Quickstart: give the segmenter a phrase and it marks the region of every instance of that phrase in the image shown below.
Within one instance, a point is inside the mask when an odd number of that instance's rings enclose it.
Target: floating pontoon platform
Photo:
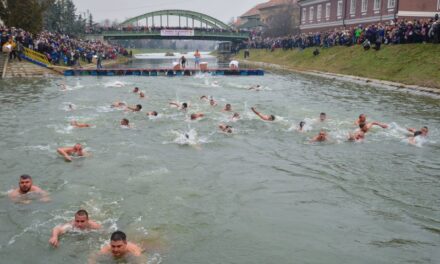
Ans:
[[[166,76],[170,77],[179,76],[191,76],[196,75],[201,73],[203,74],[205,73],[216,76],[264,76],[264,71],[260,69],[242,69],[234,70],[226,68],[210,69],[203,70],[197,69],[186,69],[182,70],[164,69],[120,69],[116,68],[114,69],[76,69],[68,70],[64,71],[64,76]]]

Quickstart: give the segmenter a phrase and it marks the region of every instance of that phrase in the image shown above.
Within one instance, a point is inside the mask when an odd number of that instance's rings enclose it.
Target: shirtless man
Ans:
[[[104,246],[100,251],[97,256],[94,258],[89,259],[89,263],[96,263],[96,257],[98,258],[103,256],[106,257],[110,257],[114,260],[124,260],[125,258],[134,257],[140,260],[135,263],[141,263],[140,257],[142,257],[142,251],[141,247],[131,242],[128,242],[125,233],[121,231],[115,231],[111,236],[110,240],[110,244]]]
[[[351,141],[361,141],[365,139],[365,133],[361,130],[359,130],[354,133],[349,133],[349,135],[348,140]]]
[[[240,119],[240,114],[236,112],[235,112],[231,118],[232,121],[236,121]]]
[[[322,112],[320,115],[320,122],[324,122],[326,119],[326,113]]]
[[[255,85],[257,86],[253,86],[247,89],[250,90],[260,91],[261,89],[260,90],[261,86],[259,85]]]
[[[359,126],[360,130],[365,133],[366,133],[374,126],[379,126],[385,129],[388,128],[388,125],[383,123],[375,122],[371,122],[369,123],[360,123]]]
[[[232,107],[231,104],[228,103],[228,105],[227,103],[222,111],[225,112],[231,112],[232,111]]]
[[[233,132],[232,130],[232,126],[221,123],[219,126],[219,128],[222,132],[226,133],[230,133],[229,134]]]
[[[263,120],[266,121],[273,121],[275,120],[275,116],[273,115],[266,115],[262,114],[255,109],[255,107],[252,107],[251,110],[259,117]]]
[[[77,121],[73,120],[72,120],[70,124],[72,124],[70,125],[76,128],[88,128],[92,126],[90,124],[82,123],[78,123]]]
[[[328,136],[326,132],[323,130],[321,130],[318,135],[311,139],[311,142],[323,142],[328,140]]]
[[[302,132],[304,132],[304,127],[306,123],[304,122],[306,121],[301,121],[299,124],[299,126],[297,130],[297,131]]]
[[[359,115],[359,118],[355,121],[355,125],[359,126],[361,123],[366,123],[366,115],[364,114]]]
[[[19,181],[19,188],[10,191],[8,195],[11,200],[15,202],[27,203],[31,203],[29,197],[26,196],[29,194],[36,194],[40,196],[39,200],[43,202],[47,202],[51,200],[50,199],[48,193],[37,186],[34,186],[32,181],[32,177],[26,174],[20,176]]]
[[[85,152],[82,147],[82,145],[78,143],[71,147],[66,147],[58,148],[57,151],[59,154],[63,156],[66,161],[71,162],[72,160],[72,155],[76,154],[78,156],[89,156],[89,153]]]
[[[410,141],[408,142],[414,145],[416,144],[416,138],[418,137],[422,137],[426,138],[428,135],[428,133],[429,131],[427,126],[425,126],[418,130],[418,131],[414,128],[408,128],[407,130],[412,133],[411,134],[408,140]]]
[[[126,107],[126,111],[138,112],[141,111],[142,107],[142,105],[138,104],[135,106],[128,106]]]
[[[205,116],[203,113],[195,113],[191,114],[190,118],[192,119],[190,120],[196,120]]]
[[[133,93],[139,93],[139,89],[140,88],[136,87],[133,89]]]
[[[212,106],[216,106],[217,104],[217,103],[212,97],[209,101],[210,105]]]
[[[52,231],[52,235],[50,239],[49,238],[49,243],[54,247],[58,247],[59,243],[59,236],[67,232],[74,231],[75,229],[81,231],[99,229],[101,228],[101,225],[95,221],[89,220],[88,213],[86,210],[78,210],[74,216],[74,220],[65,224],[56,226]]]
[[[180,109],[180,110],[185,111],[188,109],[188,104],[186,103],[185,102],[181,104],[177,102],[170,102],[169,105],[171,105],[175,106]]]
[[[112,103],[111,107],[122,108],[127,106],[127,104],[125,102],[117,101],[113,103]]]
[[[124,127],[130,128],[129,121],[129,120],[125,118],[121,120],[120,124],[123,128]]]
[[[154,117],[158,116],[158,112],[154,111],[150,111],[152,112],[147,112],[146,115],[151,117],[152,116],[156,116]]]

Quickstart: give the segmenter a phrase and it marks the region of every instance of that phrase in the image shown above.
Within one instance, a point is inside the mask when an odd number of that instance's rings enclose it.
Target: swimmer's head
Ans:
[[[78,143],[73,146],[73,150],[76,152],[78,152],[82,151],[82,145]]]
[[[420,131],[421,131],[423,136],[426,136],[427,135],[429,131],[427,126],[423,126],[425,127],[422,127]]]
[[[85,210],[80,210],[76,212],[74,220],[74,226],[79,229],[83,229],[87,228],[88,224],[89,217],[88,216],[88,212]]]
[[[240,118],[240,114],[238,113],[234,113],[232,117],[233,118],[237,119]]]
[[[158,112],[154,111],[152,111],[151,114],[153,116],[157,116],[158,114]]]
[[[275,116],[274,115],[270,115],[270,116],[269,120],[272,121],[276,120],[275,119]]]
[[[140,111],[142,109],[142,105],[138,104],[137,106],[136,104],[136,111]]]
[[[360,123],[365,123],[366,119],[366,115],[365,114],[361,114],[360,116],[359,114],[359,119]]]
[[[24,194],[28,193],[31,190],[32,186],[32,179],[30,175],[24,174],[25,175],[21,175],[19,179],[19,188],[21,193]]]
[[[125,118],[123,119],[122,119],[120,123],[122,127],[123,126],[129,126],[129,120]]]
[[[182,103],[182,109],[186,109],[188,106],[188,104],[186,103]]]
[[[186,132],[184,135],[186,139],[189,139],[189,136]]]
[[[137,87],[135,87],[133,91],[135,93],[139,92],[139,88]]]
[[[126,235],[124,232],[120,231],[115,231],[117,232],[112,233],[110,240],[111,254],[112,252],[113,257],[121,257],[126,253],[127,249],[127,240]]]
[[[300,129],[303,129],[304,125],[306,124],[305,121],[301,121],[299,124]]]
[[[141,98],[145,97],[145,96],[144,92],[140,92],[140,94],[139,94]]]
[[[324,112],[320,114],[320,121],[322,122],[326,120],[326,112],[325,114]]]
[[[232,110],[231,103],[230,105],[229,103],[225,105],[225,110],[227,111],[231,111]]]

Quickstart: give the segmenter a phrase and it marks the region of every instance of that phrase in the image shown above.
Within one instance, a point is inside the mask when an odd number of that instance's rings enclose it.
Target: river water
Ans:
[[[439,263],[440,229],[440,98],[430,95],[293,74],[268,73],[263,77],[212,77],[203,75],[192,77],[75,77],[50,79],[8,80],[0,82],[0,190],[0,263],[86,263],[89,256],[107,242],[112,231],[119,229],[127,233],[129,240],[146,246],[150,263],[336,263]],[[67,234],[62,236],[59,249],[52,249],[48,243],[52,227],[73,219],[73,214],[80,208],[88,209],[91,218],[103,224],[104,230],[100,232]],[[19,175],[27,173],[34,177],[34,184],[50,192],[51,202],[45,203],[37,201],[25,205],[12,203],[7,196],[7,191],[17,186]],[[366,113],[370,121],[379,121],[391,124],[389,129],[373,128],[363,143],[346,142],[346,135],[355,129],[353,122],[360,113]],[[72,145],[77,142],[84,144],[93,156],[67,163],[56,154],[56,147]],[[430,127],[429,138],[414,146],[407,143],[404,127]],[[110,108],[110,104],[117,100],[144,105],[140,114]],[[322,127],[330,132],[331,142],[317,144],[308,142]],[[278,120],[272,123],[259,120],[250,110],[251,105],[263,112],[276,115]],[[185,113],[167,106],[170,100],[191,103],[190,111]],[[231,103],[234,111],[239,112],[242,118],[234,123],[230,121],[231,113],[220,112],[225,103]],[[235,132],[231,135],[220,133],[216,126],[223,122],[231,124]],[[93,124],[92,128],[74,129],[68,125],[72,119]],[[201,111],[207,115],[200,121],[188,121],[188,113]],[[199,99],[201,95],[213,96],[220,106],[213,107]],[[141,99],[131,91],[135,85],[144,90],[148,98]],[[294,129],[301,120],[306,120],[308,132],[300,133]],[[133,127],[129,129],[120,128],[119,121],[128,117]],[[320,112],[327,112],[328,120],[323,123],[317,121]],[[160,115],[152,120],[144,112],[157,110]],[[262,86],[262,91],[249,91],[249,87],[258,84]],[[59,84],[67,84],[67,91],[61,91]],[[146,66],[144,61],[137,61],[136,66]]]

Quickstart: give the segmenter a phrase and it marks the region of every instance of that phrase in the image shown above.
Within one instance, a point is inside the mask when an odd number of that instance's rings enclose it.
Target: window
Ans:
[[[394,8],[396,4],[396,0],[388,0],[388,8]]]
[[[331,4],[329,3],[327,3],[326,6],[326,19],[329,19],[330,17]]]
[[[340,17],[342,16],[342,4],[343,6],[342,1],[338,1],[337,12],[337,16]]]
[[[314,7],[310,7],[309,14],[309,21],[313,21],[314,17]]]
[[[306,20],[307,12],[306,8],[303,8],[302,11],[302,21],[305,22]]]
[[[438,0],[438,2],[437,9],[440,10],[440,0]]]
[[[356,12],[356,0],[351,0],[350,7],[350,14],[355,14]]]
[[[318,5],[317,10],[317,20],[320,21],[322,17],[322,5]]]
[[[362,0],[362,10],[363,14],[365,12],[367,12],[368,8],[368,0]]]
[[[374,10],[380,10],[381,8],[380,9],[381,1],[382,0],[374,0]]]

